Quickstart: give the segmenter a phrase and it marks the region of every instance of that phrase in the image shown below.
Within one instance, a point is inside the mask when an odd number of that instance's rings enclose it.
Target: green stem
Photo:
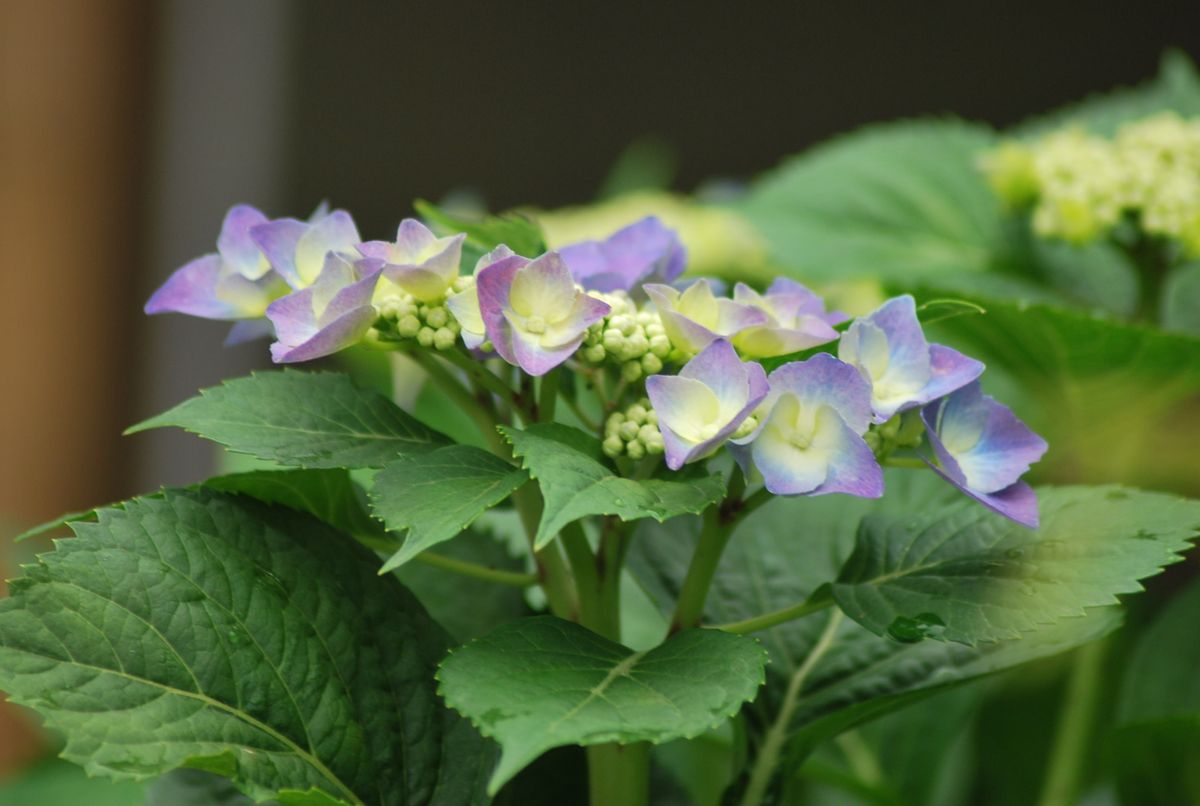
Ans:
[[[589,801],[592,806],[644,806],[649,803],[650,758],[649,744],[645,743],[622,745],[611,743],[591,746],[587,748],[589,779]]]
[[[756,757],[747,788],[740,802],[741,806],[759,806],[767,793],[775,772],[788,734],[791,721],[808,675],[833,644],[843,617],[842,611],[834,609],[819,639],[803,662],[790,679],[779,712],[770,727]]]
[[[561,370],[556,368],[542,377],[540,383],[536,414],[538,422],[553,422],[555,415],[561,374]]]
[[[907,457],[888,457],[882,462],[885,467],[907,468],[914,469],[928,469],[927,463],[919,458]]]
[[[712,625],[712,628],[737,634],[747,634],[770,628],[824,610],[833,604],[833,600],[828,598],[816,601],[809,601],[740,621],[717,625]]]
[[[688,568],[668,634],[697,626],[700,621],[708,591],[724,549],[732,533],[734,524],[724,520],[720,507],[710,507],[704,514],[703,524],[697,545]]]
[[[463,352],[456,350],[450,350],[440,354],[448,361],[462,370],[478,382],[487,390],[497,395],[516,412],[520,414],[527,422],[531,421],[526,408],[511,387],[480,362]]]
[[[564,397],[563,399],[574,414],[586,428],[593,432],[599,432],[601,427],[599,423],[592,418],[583,410],[578,401],[570,397]]]
[[[580,623],[592,629],[600,621],[599,602],[600,579],[598,573],[596,558],[579,521],[575,521],[562,529],[559,537],[568,558],[578,594]]]
[[[426,372],[435,385],[470,416],[493,452],[506,459],[511,459],[511,454],[496,429],[497,424],[494,415],[485,408],[440,362],[432,353],[413,349],[409,354]]]
[[[414,558],[416,561],[462,575],[491,582],[519,587],[527,587],[537,584],[538,578],[536,574],[507,571],[491,568],[475,563],[456,559],[432,552],[427,551],[419,554]]]
[[[1103,641],[1087,644],[1076,651],[1057,730],[1039,802],[1042,806],[1053,806],[1076,803],[1079,797],[1087,755],[1099,704],[1103,665],[1107,647]]]
[[[538,568],[538,579],[546,594],[551,613],[561,618],[573,620],[578,617],[579,603],[569,568],[557,541],[553,541],[533,555]],[[523,524],[531,550],[534,545],[542,511],[542,501],[536,485],[526,484],[516,490],[511,497]]]

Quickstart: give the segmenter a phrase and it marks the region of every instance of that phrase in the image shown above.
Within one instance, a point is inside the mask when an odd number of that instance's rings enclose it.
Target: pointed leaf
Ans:
[[[870,126],[800,154],[762,177],[737,206],[768,239],[775,261],[809,280],[842,280],[853,275],[911,282],[913,278],[951,272],[987,270],[1005,239],[999,202],[975,167],[977,155],[991,146],[995,135],[985,127],[952,120],[924,120]]]
[[[67,741],[63,755],[94,774],[139,779],[185,765],[230,777],[251,796],[303,803],[340,799],[350,803],[474,803],[493,755],[470,726],[442,707],[434,692],[433,670],[449,640],[398,581],[375,575],[376,560],[340,533],[306,515],[224,492],[171,490],[98,512],[98,523],[73,523],[77,538],[61,541],[13,584],[11,597],[0,602],[0,685],[14,701],[34,707]],[[315,787],[328,798],[306,794]]]
[[[653,479],[638,481],[617,476],[598,460],[600,446],[592,438],[576,429],[556,424],[541,424],[522,430],[502,426],[501,431],[513,446],[514,455],[522,460],[531,477],[538,481],[545,503],[536,538],[535,548],[540,548],[552,540],[563,527],[580,518],[590,515],[615,515],[625,521],[651,517],[661,521],[684,513],[699,513],[722,498],[725,491],[723,478],[718,474],[678,481]]]
[[[403,456],[389,464],[376,478],[371,492],[372,510],[394,531],[409,531],[400,549],[386,562],[382,570],[387,571],[399,567],[426,549],[450,539],[462,532],[481,514],[502,501],[530,478],[525,471],[486,451],[471,446],[455,445],[424,454]]]
[[[366,508],[364,492],[352,479],[347,469],[296,469],[255,471],[218,476],[204,481],[203,486],[211,489],[248,495],[261,501],[278,504],[310,514],[348,534],[384,540],[391,539],[382,525],[371,517]]]
[[[502,757],[488,788],[492,793],[545,750],[567,744],[658,742],[695,736],[725,721],[762,685],[766,652],[752,639],[709,630],[686,630],[649,652],[636,652],[595,634],[578,625],[551,617],[536,617],[509,624],[457,650],[443,661],[438,675],[446,702],[472,720],[483,734],[494,737],[502,746]]]
[[[1035,531],[1019,526],[965,499],[912,518],[868,517],[859,529],[856,547],[831,590],[840,608],[870,631],[906,642],[929,637],[970,644],[1011,639],[1066,617],[1083,615],[1084,608],[1117,603],[1117,594],[1141,591],[1139,580],[1157,573],[1187,548],[1200,522],[1200,502],[1113,487],[1068,487],[1039,489],[1042,527]]]
[[[286,465],[320,468],[344,467],[353,468],[381,466],[399,455],[428,452],[448,443],[446,438],[418,422],[377,392],[360,389],[343,374],[289,370],[257,373],[200,391],[200,395],[127,430],[129,434],[166,426],[176,426],[226,446],[230,450]]]

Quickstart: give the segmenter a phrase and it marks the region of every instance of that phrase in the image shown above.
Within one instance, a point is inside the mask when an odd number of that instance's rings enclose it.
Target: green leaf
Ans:
[[[545,241],[541,228],[536,222],[518,213],[506,213],[494,216],[490,215],[473,219],[452,214],[427,201],[419,200],[414,203],[415,209],[424,220],[444,234],[467,233],[467,243],[480,253],[485,253],[502,244],[507,246],[517,254],[527,257],[536,257],[546,250]]]
[[[434,692],[433,671],[449,640],[398,581],[375,575],[375,557],[311,516],[237,496],[208,490],[170,491],[100,511],[98,523],[74,523],[75,539],[63,541],[11,586],[11,597],[0,602],[0,685],[14,701],[38,710],[51,728],[67,736],[63,756],[94,773],[120,779],[145,778],[183,765],[228,776],[253,797],[313,802],[310,787],[349,803],[477,802],[492,754],[471,727],[441,706]]]
[[[446,702],[472,720],[480,731],[500,742],[503,755],[488,787],[492,793],[543,752],[554,747],[571,744],[661,742],[698,735],[729,718],[762,684],[766,654],[755,640],[709,630],[686,630],[648,652],[635,652],[573,623],[551,617],[538,617],[511,623],[457,650],[443,661],[438,675]]]
[[[1107,241],[1078,246],[1063,242],[1034,238],[1032,242],[1032,258],[1043,274],[1048,285],[1067,301],[1085,308],[1103,310],[1124,318],[1135,316],[1139,306],[1140,284],[1138,267],[1119,249]]]
[[[1004,237],[1000,204],[975,167],[976,156],[994,143],[994,134],[985,127],[952,120],[928,120],[871,126],[796,156],[758,180],[738,208],[768,238],[774,260],[803,277],[816,281],[843,280],[852,276],[911,281],[916,277],[987,269],[1001,250]]]
[[[1194,65],[1186,54],[1178,50],[1169,50],[1163,56],[1158,76],[1137,87],[1115,90],[1111,92],[1097,95],[1021,124],[1012,133],[1022,136],[1036,136],[1066,125],[1080,125],[1097,134],[1110,135],[1123,123],[1152,115],[1161,111],[1173,110],[1185,117],[1200,115],[1200,79]]]
[[[220,491],[245,494],[264,502],[278,504],[310,514],[342,531],[352,535],[385,540],[389,538],[384,527],[367,513],[363,491],[351,478],[349,472],[340,469],[293,469],[243,472],[210,478],[203,483],[204,487]]]
[[[1194,444],[1200,444],[1200,421],[1190,415],[1187,401],[1200,392],[1200,338],[1117,321],[1053,305],[1000,300],[980,295],[968,296],[988,310],[986,316],[960,317],[935,324],[929,337],[967,352],[988,364],[985,387],[1000,369],[1013,377],[1013,391],[1029,398],[1026,406],[1017,406],[1017,397],[1004,395],[1028,424],[1050,442],[1050,451],[1035,469],[1043,478],[1066,478],[1075,481],[1119,481],[1139,486],[1193,493],[1196,484]],[[941,281],[923,293],[930,296],[946,293]]]
[[[168,411],[128,429],[127,434],[173,425],[223,445],[231,450],[288,465],[321,468],[344,467],[379,467],[400,455],[429,452],[447,443],[446,438],[415,420],[378,393],[357,388],[345,374],[286,370],[275,372],[261,372],[208,389]]]
[[[935,641],[907,644],[879,637],[851,621],[844,622],[831,651],[813,668],[796,706],[785,713],[785,689],[814,645],[828,615],[817,614],[756,633],[770,653],[766,687],[749,707],[748,728],[760,738],[777,719],[786,724],[787,748],[778,770],[781,775],[793,774],[813,747],[851,727],[891,712],[952,686],[1063,651],[1113,630],[1120,621],[1117,608],[1103,608],[1083,618],[1070,618],[1016,640],[975,646]],[[734,533],[713,581],[705,611],[705,624],[733,622],[800,604],[833,579],[853,549],[860,521],[867,515],[898,517],[901,513],[934,510],[961,495],[931,473],[891,470],[886,472],[887,497],[876,501],[838,497],[775,499],[750,515]],[[629,568],[666,610],[670,608],[683,582],[697,529],[682,517],[663,525],[647,524],[640,527],[628,559]]]
[[[1177,592],[1139,635],[1127,663],[1117,699],[1116,730],[1110,738],[1116,777],[1125,802],[1168,805],[1200,802],[1200,643],[1197,639],[1197,625],[1200,621],[1200,580],[1193,580],[1189,586]]]
[[[869,517],[861,524],[855,549],[831,590],[840,609],[871,631],[901,641],[918,641],[928,637],[970,644],[1011,639],[1067,617],[1083,615],[1084,608],[1117,603],[1117,594],[1141,591],[1138,581],[1177,561],[1200,526],[1200,502],[1118,488],[1063,487],[1038,490],[1042,527],[1030,530],[989,511],[968,499],[910,518]]]
[[[180,768],[167,773],[156,780],[149,787],[146,798],[146,806],[253,806],[254,800],[246,796],[227,778],[198,769]]]
[[[389,464],[376,478],[371,494],[373,511],[394,531],[409,530],[402,546],[384,565],[382,572],[397,568],[428,548],[451,539],[466,529],[481,514],[502,501],[530,478],[525,471],[486,451],[471,446],[455,445],[424,454],[403,456]]]
[[[617,476],[598,460],[600,449],[599,443],[579,430],[558,424],[538,424],[524,430],[506,427],[500,429],[532,478],[538,481],[545,503],[535,542],[535,549],[539,549],[551,541],[563,527],[580,518],[591,515],[616,515],[624,521],[652,517],[660,521],[685,513],[699,513],[722,498],[725,491],[723,478],[717,474],[681,481],[652,479],[637,481]]]
[[[1200,261],[1195,261],[1175,267],[1167,277],[1163,290],[1161,319],[1164,328],[1195,336],[1200,336]]]

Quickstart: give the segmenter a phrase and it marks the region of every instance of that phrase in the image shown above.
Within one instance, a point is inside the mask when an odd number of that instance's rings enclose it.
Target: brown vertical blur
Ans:
[[[139,229],[150,3],[139,0],[5,0],[0,3],[0,471],[0,518],[4,524],[29,524],[126,493],[126,466],[119,441],[127,390],[124,371],[130,351],[127,308],[135,304],[141,239]],[[0,773],[38,751],[30,730],[11,709],[0,710]],[[12,576],[7,529],[0,528],[0,572]]]

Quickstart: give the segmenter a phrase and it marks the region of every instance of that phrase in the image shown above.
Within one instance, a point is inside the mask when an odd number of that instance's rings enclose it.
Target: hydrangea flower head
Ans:
[[[715,339],[673,376],[655,375],[646,380],[647,394],[657,415],[668,467],[677,470],[685,464],[707,457],[731,437],[768,393],[767,377],[760,364],[741,362],[732,345],[726,339]]]
[[[310,360],[331,354],[358,343],[374,323],[378,314],[371,302],[381,269],[380,264],[363,261],[354,264],[338,253],[329,252],[326,256],[324,267],[313,284],[277,300],[268,307],[266,314],[274,326],[278,340],[270,347],[273,360],[279,364]]]
[[[834,340],[838,335],[832,326],[846,320],[846,315],[837,312],[827,313],[822,299],[806,287],[788,278],[776,278],[764,296],[743,283],[736,284],[734,291],[734,301],[761,310],[768,315],[767,324],[748,327],[735,335],[734,344],[743,355],[756,358],[765,358],[790,354]]]
[[[753,433],[733,441],[734,454],[748,476],[756,470],[770,492],[780,495],[812,495],[842,493],[871,498],[883,495],[883,475],[872,451],[862,437],[871,420],[871,394],[869,384],[855,368],[823,352],[803,362],[793,362],[776,369],[768,378],[770,390],[760,410],[760,421]]]
[[[649,216],[615,232],[604,240],[588,240],[562,247],[558,251],[576,279],[585,289],[603,292],[623,291],[633,292],[646,282],[670,283],[682,274],[686,265],[687,253],[674,230],[667,228],[656,216]]]
[[[567,266],[556,252],[550,251],[531,261],[516,255],[504,258],[483,268],[476,279],[479,305],[487,336],[501,357],[532,375],[540,376],[562,363],[579,347],[589,326],[609,314],[610,306],[578,289]]]
[[[382,261],[384,278],[419,301],[428,302],[443,298],[458,275],[463,242],[466,236],[462,233],[440,239],[420,221],[408,217],[399,226],[395,242],[371,241],[357,245],[357,249],[364,257]]]
[[[335,252],[353,259],[358,255],[354,247],[362,240],[349,213],[342,210],[327,212],[320,208],[308,222],[287,218],[271,221],[251,228],[250,235],[275,270],[294,289],[302,289],[314,283],[324,269],[327,252]]]
[[[766,311],[729,299],[716,297],[710,284],[704,280],[697,280],[682,292],[670,286],[658,284],[647,284],[643,287],[656,307],[667,335],[676,348],[687,354],[697,354],[718,337],[730,338],[752,326],[770,324]]]
[[[481,271],[491,265],[507,258],[513,257],[515,253],[506,245],[500,245],[491,251],[480,257],[475,266],[472,278],[463,278],[465,287],[461,290],[447,297],[446,304],[461,327],[461,336],[466,347],[473,350],[479,350],[487,339],[486,328],[479,302],[477,279]]]
[[[984,394],[976,381],[924,407],[921,413],[938,465],[930,465],[954,485],[993,510],[1017,522],[1032,528],[1038,525],[1037,501],[1033,490],[1019,478],[1046,452],[1047,443],[1013,414],[1010,409]]]
[[[224,219],[217,243],[217,252],[193,260],[176,271],[151,297],[144,309],[147,314],[176,312],[209,319],[248,319],[261,317],[270,303],[287,291],[287,287],[277,275],[250,236],[250,229],[268,222],[266,216],[255,208],[247,205],[238,205],[229,210]]]
[[[896,413],[940,398],[977,378],[985,368],[982,363],[942,345],[928,343],[919,323],[913,298],[908,294],[889,300],[867,317],[856,320],[838,342],[838,355],[841,360],[856,367],[871,384],[871,400],[876,422],[884,422]]]

